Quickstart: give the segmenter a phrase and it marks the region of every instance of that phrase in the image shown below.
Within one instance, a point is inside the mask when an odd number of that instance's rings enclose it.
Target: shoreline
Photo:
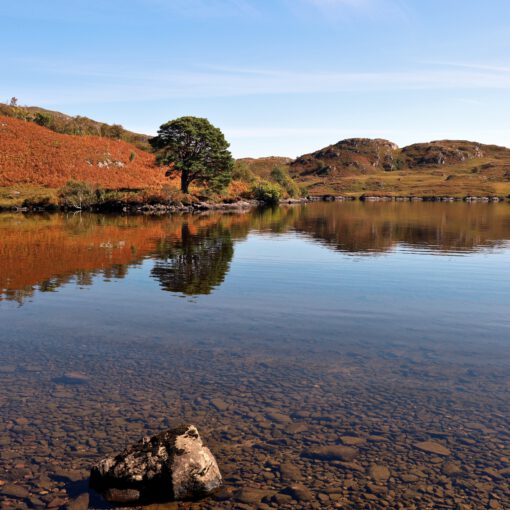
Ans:
[[[253,199],[228,202],[202,202],[198,201],[190,204],[176,203],[165,204],[161,203],[127,204],[119,202],[100,205],[82,209],[75,209],[63,206],[53,205],[44,206],[36,205],[0,207],[0,213],[7,212],[33,213],[48,212],[86,212],[117,213],[141,213],[162,214],[185,213],[198,213],[207,211],[230,212],[243,211],[258,207],[267,207],[271,205]],[[443,202],[486,203],[510,203],[510,197],[498,196],[477,196],[471,195],[462,197],[448,196],[420,196],[362,195],[358,196],[348,195],[317,195],[298,199],[281,199],[278,205],[293,205],[317,202],[341,202],[350,201],[373,202]]]

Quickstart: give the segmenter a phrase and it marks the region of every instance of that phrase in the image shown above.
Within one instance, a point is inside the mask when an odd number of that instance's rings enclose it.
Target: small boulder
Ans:
[[[151,437],[145,437],[116,456],[103,459],[91,469],[90,487],[103,494],[108,501],[126,504],[198,499],[210,495],[222,485],[222,478],[216,461],[210,450],[204,446],[195,425],[188,425],[166,431]]]

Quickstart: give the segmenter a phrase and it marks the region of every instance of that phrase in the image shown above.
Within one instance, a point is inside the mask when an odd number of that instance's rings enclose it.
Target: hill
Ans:
[[[445,140],[415,144],[402,148],[387,140],[355,138],[344,140],[315,152],[299,157],[289,165],[289,172],[299,185],[305,186],[310,194],[374,194],[432,196],[442,195],[455,196],[478,195],[508,195],[510,191],[510,149],[493,145],[487,145],[466,141]]]
[[[148,142],[149,136],[144,134],[135,133],[125,129],[119,124],[112,125],[94,120],[83,116],[71,116],[60,112],[49,110],[35,106],[19,106],[12,104],[8,104],[0,103],[0,116],[11,117],[26,121],[35,123],[58,133],[76,135],[90,135],[122,140],[134,144],[140,149],[150,151],[151,149]]]
[[[164,169],[156,168],[154,156],[124,141],[95,136],[75,136],[58,133],[32,123],[9,117],[0,117],[0,186],[4,187],[16,185],[33,185],[54,188],[61,187],[71,180],[84,181],[107,189],[160,187],[169,181],[164,175]]]
[[[236,160],[236,164],[239,165],[244,166],[257,176],[264,179],[269,179],[272,170],[276,167],[280,167],[284,168],[289,166],[292,162],[292,158],[271,156],[270,157],[252,158],[241,158]]]

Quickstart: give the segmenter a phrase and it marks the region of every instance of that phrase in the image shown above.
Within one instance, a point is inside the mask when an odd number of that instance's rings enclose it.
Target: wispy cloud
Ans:
[[[497,73],[510,73],[510,66],[506,65],[495,65],[475,63],[464,62],[438,61],[433,62],[427,62],[430,64],[447,67],[466,69],[476,70],[481,71],[487,71]]]
[[[257,0],[135,0],[146,7],[169,11],[180,15],[196,17],[222,17],[226,15],[251,15],[270,11],[264,3]],[[305,8],[310,8],[328,16],[347,15],[355,12],[370,15],[385,13],[390,14],[401,14],[406,11],[406,6],[403,0],[271,0],[271,2],[283,4],[291,11],[296,13]]]
[[[399,0],[288,0],[288,4],[296,13],[300,9],[315,10],[322,14],[324,19],[336,21],[343,19],[352,19],[352,17],[361,16],[380,19],[385,17],[407,19],[410,13],[409,5]]]
[[[479,90],[510,89],[510,70],[504,67],[450,66],[423,66],[419,68],[400,71],[373,71],[361,72],[305,71],[225,67],[200,67],[177,71],[164,71],[161,65],[149,65],[144,69],[139,69],[134,73],[128,68],[106,66],[102,68],[96,64],[77,66],[65,61],[59,64],[45,62],[31,62],[31,71],[37,71],[40,78],[36,93],[31,85],[27,85],[26,90],[17,92],[42,103],[57,103],[83,101],[105,102],[128,101],[144,99],[149,100],[187,98],[228,97],[256,95],[299,94],[329,94],[353,91],[362,92],[378,92],[404,90]],[[0,85],[0,95],[10,92]]]
[[[299,138],[322,137],[328,137],[332,139],[337,139],[340,137],[348,137],[357,135],[355,130],[353,135],[353,129],[340,129],[337,127],[324,127],[320,128],[300,127],[265,127],[238,127],[232,128],[226,127],[225,132],[229,138],[238,139],[268,138],[272,139],[277,138]],[[388,130],[383,131],[366,128],[356,130],[368,136],[378,137],[385,136],[390,136],[392,132]]]
[[[203,17],[225,17],[243,15],[255,15],[259,13],[259,9],[256,2],[252,0],[136,0],[146,7],[151,7],[163,11],[172,12],[182,16],[198,18]]]
[[[317,7],[327,9],[331,9],[342,8],[346,7],[360,9],[365,9],[374,6],[377,2],[377,0],[304,0],[308,3]]]

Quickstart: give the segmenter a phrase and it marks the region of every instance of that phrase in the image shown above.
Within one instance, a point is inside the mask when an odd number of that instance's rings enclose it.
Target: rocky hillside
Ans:
[[[493,195],[510,193],[510,149],[497,146],[480,144],[475,142],[446,140],[415,144],[401,149],[390,141],[379,139],[347,139],[312,153],[301,156],[290,164],[289,171],[291,175],[298,183],[307,187],[311,194],[334,193],[355,193],[438,195],[458,195],[475,194]]]
[[[5,187],[26,184],[57,188],[62,186],[71,180],[85,181],[107,189],[159,187],[169,181],[164,175],[165,170],[155,166],[154,156],[124,141],[95,136],[75,136],[57,133],[33,123],[9,117],[0,117],[0,185]]]
[[[332,175],[355,175],[361,173],[373,173],[381,169],[390,169],[394,166],[395,158],[398,153],[398,146],[388,141],[380,139],[347,139],[312,153],[297,158],[291,165],[293,175],[314,175],[325,177]]]

